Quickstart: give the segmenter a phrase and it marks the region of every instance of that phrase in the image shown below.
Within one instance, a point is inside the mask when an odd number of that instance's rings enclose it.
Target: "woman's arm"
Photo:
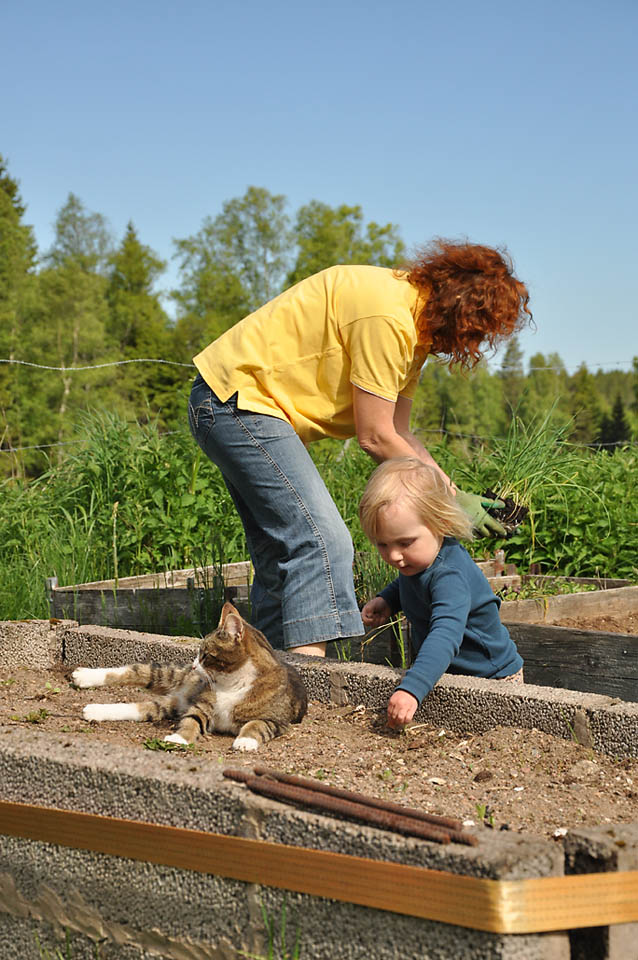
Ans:
[[[396,457],[413,456],[436,468],[450,485],[450,479],[434,460],[427,450],[411,432],[409,426],[411,406],[412,400],[399,396],[396,403],[367,392],[353,385],[353,398],[354,420],[357,438],[360,447],[378,463]]]

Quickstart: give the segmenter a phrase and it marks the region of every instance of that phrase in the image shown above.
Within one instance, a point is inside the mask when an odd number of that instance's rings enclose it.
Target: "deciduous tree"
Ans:
[[[288,283],[292,284],[334,264],[369,264],[387,267],[397,266],[404,255],[404,246],[395,224],[389,223],[382,226],[372,221],[365,225],[362,207],[342,205],[335,207],[314,200],[297,210],[294,232],[297,253],[295,263],[288,276]]]

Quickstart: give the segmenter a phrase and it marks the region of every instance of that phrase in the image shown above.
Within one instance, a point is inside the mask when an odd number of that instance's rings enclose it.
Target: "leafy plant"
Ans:
[[[49,715],[49,711],[42,708],[37,711],[33,711],[29,713],[22,718],[24,722],[34,724],[38,724],[42,723],[46,720]]]
[[[202,455],[185,428],[163,436],[155,423],[131,426],[115,414],[89,414],[81,421],[74,453],[32,482],[6,480],[0,484],[0,620],[43,619],[50,615],[45,578],[56,575],[60,586],[87,582],[194,566],[204,569],[219,562],[221,549],[225,563],[246,559],[247,553],[243,529],[219,471]],[[458,444],[436,444],[431,450],[442,467],[469,491],[482,492],[507,478],[517,497],[531,500],[530,519],[505,541],[477,540],[468,547],[476,557],[504,546],[508,560],[523,570],[536,562],[543,572],[565,575],[623,577],[638,582],[638,499],[628,495],[628,484],[638,473],[637,448],[619,449],[613,454],[585,449],[578,451],[565,442],[560,430],[545,418],[526,428],[516,419],[505,441],[461,450]],[[357,514],[360,495],[375,464],[354,444],[347,447],[331,439],[311,446],[311,454],[351,532],[356,549],[354,572],[357,597],[361,605],[396,576],[392,568],[386,568],[361,531]]]
[[[183,752],[195,749],[193,744],[179,744],[174,742],[162,740],[158,738],[149,738],[145,740],[143,745],[145,749],[155,751],[168,752],[179,751]]]
[[[595,584],[588,584],[574,583],[557,577],[550,580],[539,580],[534,578],[522,583],[520,587],[510,587],[496,591],[498,596],[504,601],[513,601],[558,595],[567,595],[594,591],[598,589]]]

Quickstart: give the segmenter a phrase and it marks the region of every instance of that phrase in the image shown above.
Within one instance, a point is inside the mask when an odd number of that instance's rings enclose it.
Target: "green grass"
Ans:
[[[220,562],[235,562],[248,558],[243,531],[219,471],[203,456],[186,429],[162,437],[154,424],[131,426],[113,414],[88,415],[78,429],[82,440],[64,462],[30,483],[7,480],[0,484],[0,621],[48,617],[46,577],[56,576],[60,586],[195,566],[202,568]],[[478,540],[469,546],[477,560],[503,546],[507,559],[525,573],[533,562],[546,574],[619,577],[638,581],[638,499],[632,494],[638,478],[638,454],[633,447],[613,453],[575,450],[564,443],[551,424],[542,421],[525,429],[514,425],[503,448],[477,448],[466,458],[442,443],[431,449],[436,459],[465,489],[481,492],[509,475],[518,487],[511,492],[529,501],[531,517],[509,540]],[[362,604],[395,575],[383,565],[361,530],[357,516],[359,499],[375,464],[353,442],[346,447],[334,441],[322,441],[309,449],[353,537],[357,558],[354,572],[358,598]],[[543,455],[532,459],[533,447]]]
[[[72,960],[72,954],[69,929],[65,930],[65,942],[64,953],[60,948],[56,947],[52,951],[42,945],[37,934],[35,934],[35,939],[39,952],[41,960]],[[94,960],[100,960],[99,949],[98,944],[93,944],[93,952]]]
[[[294,943],[291,948],[288,944],[287,915],[287,904],[284,898],[279,919],[279,929],[277,930],[275,919],[266,908],[263,903],[260,904],[263,922],[266,929],[267,941],[267,954],[256,954],[240,951],[239,955],[249,960],[298,960],[301,956],[300,930],[297,926]]]

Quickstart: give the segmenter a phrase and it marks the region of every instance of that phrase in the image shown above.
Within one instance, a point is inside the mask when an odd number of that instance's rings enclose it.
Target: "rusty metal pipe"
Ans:
[[[244,770],[225,769],[222,774],[227,778],[244,783],[252,791],[285,802],[295,803],[357,819],[391,831],[422,838],[441,843],[455,842],[474,846],[478,841],[474,836],[455,829],[445,829],[417,818],[406,816],[365,803],[361,803],[335,796],[328,792],[314,789],[314,781],[305,781],[310,786],[304,787],[288,783],[280,778],[290,776],[269,770],[270,776],[254,775]],[[268,768],[259,767],[255,769],[263,770]]]
[[[388,801],[331,786],[318,781],[278,772],[264,766],[259,765],[254,767],[255,774],[272,778],[289,784],[315,790],[333,796],[374,807],[394,813],[430,823],[451,830],[459,831],[463,830],[463,824],[458,820],[432,814],[413,808],[406,807],[393,801]]]
[[[450,843],[451,834],[437,827],[375,808],[345,800],[325,794],[257,775],[247,780],[246,785],[251,791],[276,799],[300,804],[346,817],[355,818],[391,831],[419,837],[441,843]]]

